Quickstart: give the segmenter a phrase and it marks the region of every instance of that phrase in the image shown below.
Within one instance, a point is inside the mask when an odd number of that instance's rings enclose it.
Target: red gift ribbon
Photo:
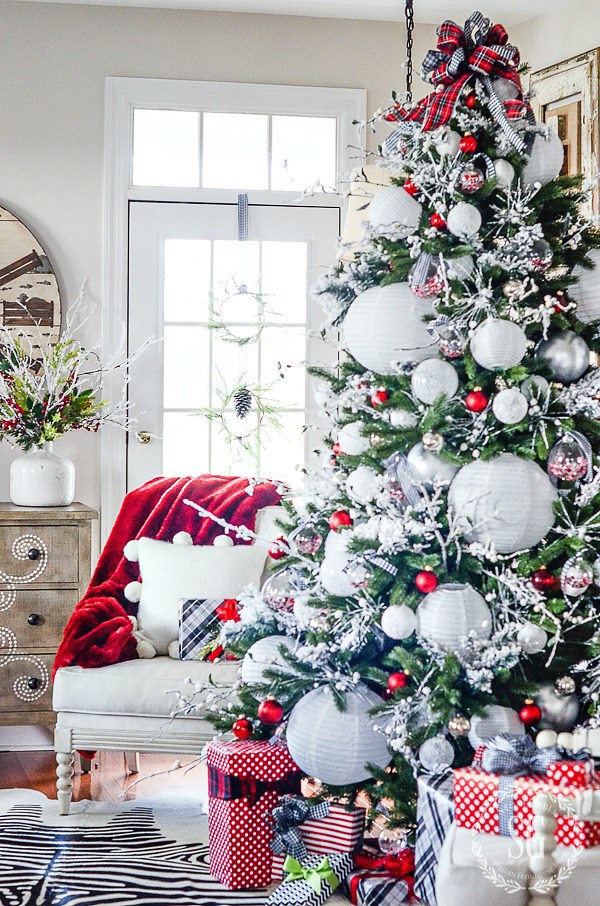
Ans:
[[[239,622],[241,618],[238,609],[238,601],[235,599],[225,599],[222,604],[217,607],[215,612],[217,617],[223,622],[230,621]]]
[[[384,872],[390,876],[402,878],[413,873],[415,868],[414,852],[408,846],[396,855],[389,855],[379,856],[374,854],[364,853],[356,854],[354,858],[356,868],[379,873]]]
[[[231,775],[209,764],[208,771],[208,779],[209,797],[229,801],[243,798],[247,798],[251,807],[255,805],[265,792],[277,792],[280,796],[291,793],[295,794],[300,792],[302,773],[298,771],[292,771],[277,781],[265,782],[249,775],[242,777]]]

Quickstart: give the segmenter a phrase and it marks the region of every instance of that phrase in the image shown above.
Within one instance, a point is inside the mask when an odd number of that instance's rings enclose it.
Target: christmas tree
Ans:
[[[519,54],[502,28],[475,12],[463,29],[449,21],[438,28],[438,48],[426,55],[422,75],[436,90],[419,103],[402,105],[397,99],[376,119],[392,123],[378,162],[392,180],[370,203],[362,241],[343,250],[337,267],[314,287],[326,311],[329,335],[341,330],[344,352],[339,370],[315,369],[316,393],[329,422],[329,455],[287,504],[289,522],[271,553],[274,570],[262,590],[243,596],[239,615],[222,626],[221,645],[243,659],[238,701],[215,707],[214,722],[242,738],[284,732],[292,755],[303,770],[337,793],[365,790],[375,807],[384,800],[391,826],[413,821],[416,772],[471,763],[475,746],[499,732],[540,734],[539,743],[565,742],[576,724],[595,721],[600,686],[600,635],[598,631],[600,507],[600,372],[598,368],[600,304],[600,236],[583,212],[590,200],[579,178],[561,175],[564,149],[557,134],[535,120],[521,85]]]

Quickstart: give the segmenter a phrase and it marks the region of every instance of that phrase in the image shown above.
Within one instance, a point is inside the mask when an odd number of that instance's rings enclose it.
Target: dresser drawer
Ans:
[[[65,525],[1,525],[0,530],[0,585],[10,584],[13,579],[20,583],[27,582],[43,585],[50,583],[75,584],[79,581],[79,531],[77,526]]]
[[[53,655],[30,655],[20,652],[5,659],[0,656],[0,712],[47,711],[52,711],[52,687],[50,676],[53,660]],[[29,688],[37,684],[38,688]]]
[[[56,649],[60,644],[65,626],[79,598],[78,590],[49,590],[26,588],[12,593],[15,602],[0,615],[1,625],[16,637],[16,644],[19,648]],[[5,598],[11,595],[11,591],[3,591]],[[0,646],[4,643],[0,633]]]

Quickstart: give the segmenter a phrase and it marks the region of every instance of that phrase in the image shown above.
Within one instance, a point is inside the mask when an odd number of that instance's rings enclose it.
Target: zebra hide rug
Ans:
[[[209,867],[207,818],[200,797],[168,795],[118,803],[97,803],[86,801],[72,804],[70,816],[59,817],[57,803],[34,791],[2,790],[0,794],[0,906],[168,906],[263,906],[266,891],[230,892],[210,876]]]

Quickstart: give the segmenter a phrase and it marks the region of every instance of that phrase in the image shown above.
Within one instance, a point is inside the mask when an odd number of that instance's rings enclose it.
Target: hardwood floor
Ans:
[[[115,801],[132,783],[157,771],[168,770],[179,756],[172,755],[140,755],[140,774],[127,774],[123,752],[103,752],[97,754],[89,774],[82,774],[78,757],[76,755],[73,800],[88,799],[99,801]],[[53,752],[0,752],[0,789],[16,788],[37,790],[52,799],[56,798],[55,756]],[[185,774],[182,769],[167,776],[149,777],[130,789],[122,798],[129,800],[154,795],[171,790],[189,790],[197,794],[205,784],[205,768],[200,766]],[[190,756],[181,756],[179,760],[184,764],[190,762]]]

